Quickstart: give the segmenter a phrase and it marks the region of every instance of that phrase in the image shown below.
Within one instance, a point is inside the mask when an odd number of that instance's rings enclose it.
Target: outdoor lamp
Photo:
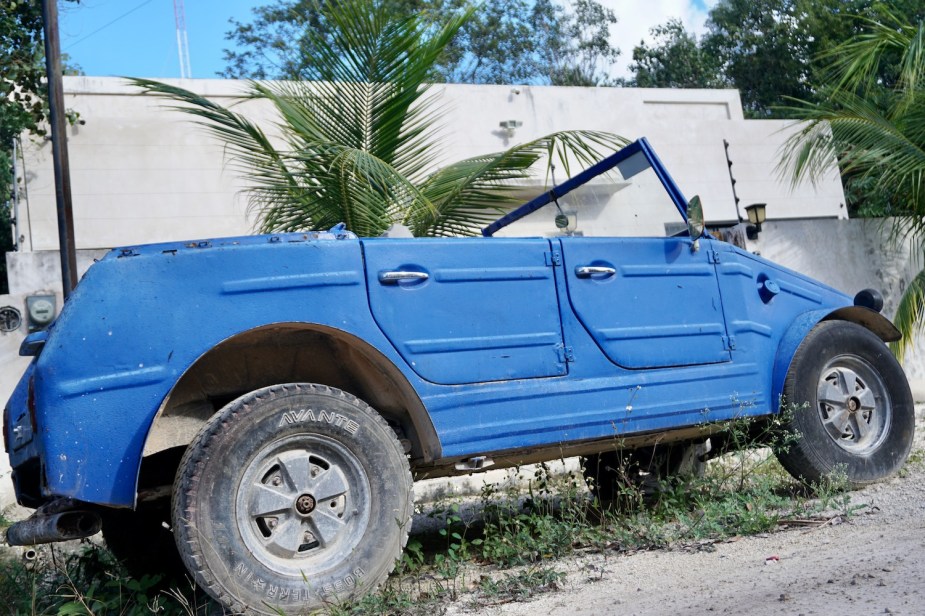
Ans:
[[[754,203],[745,207],[749,222],[754,226],[746,229],[746,232],[749,239],[756,239],[761,230],[761,225],[766,219],[766,203]]]
[[[761,232],[761,225],[766,219],[766,203],[755,203],[745,207],[749,222],[757,227],[757,231]]]

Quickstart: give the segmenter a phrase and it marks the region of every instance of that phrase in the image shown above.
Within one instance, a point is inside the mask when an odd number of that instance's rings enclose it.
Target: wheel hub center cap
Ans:
[[[305,515],[310,514],[315,508],[316,502],[313,496],[309,494],[304,494],[299,496],[295,503],[296,509],[300,514]]]
[[[858,399],[853,397],[848,400],[847,406],[849,411],[853,412],[857,411],[860,407],[860,403]]]

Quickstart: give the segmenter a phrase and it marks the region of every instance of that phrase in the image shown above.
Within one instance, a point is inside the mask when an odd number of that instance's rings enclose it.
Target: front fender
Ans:
[[[900,339],[902,335],[892,322],[881,314],[868,308],[857,306],[849,306],[831,310],[819,310],[803,313],[794,320],[780,341],[774,362],[772,384],[772,401],[781,399],[785,380],[795,352],[811,329],[823,320],[842,320],[856,323],[870,330],[885,342],[892,342]]]

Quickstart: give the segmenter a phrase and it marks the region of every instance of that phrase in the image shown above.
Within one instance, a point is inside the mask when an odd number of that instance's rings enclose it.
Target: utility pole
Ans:
[[[61,263],[63,295],[66,300],[76,285],[76,259],[71,190],[66,130],[66,119],[63,94],[57,7],[56,0],[42,0],[42,6],[48,92],[56,199],[60,257]]]

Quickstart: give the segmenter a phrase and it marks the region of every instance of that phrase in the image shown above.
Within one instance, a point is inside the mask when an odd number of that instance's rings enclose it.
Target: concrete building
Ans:
[[[608,131],[633,139],[646,135],[687,195],[701,194],[708,220],[734,222],[736,216],[722,140],[728,140],[741,203],[766,202],[771,219],[847,218],[842,187],[834,175],[815,188],[805,185],[794,191],[774,173],[779,149],[789,133],[788,122],[744,120],[737,90],[692,90],[444,85],[433,88],[448,110],[440,141],[445,147],[442,160],[450,161],[501,150],[559,130],[578,129]],[[247,201],[238,194],[244,184],[223,159],[222,146],[193,123],[190,116],[169,109],[164,101],[142,95],[118,78],[65,77],[66,106],[80,114],[80,123],[70,128],[69,147],[77,248],[89,249],[150,242],[248,234],[255,222],[247,216]],[[26,188],[19,213],[22,251],[57,250],[57,232],[50,142],[30,140],[24,144]],[[246,85],[232,80],[177,80],[169,82],[198,92],[223,105],[233,104]],[[272,121],[272,108],[249,101],[236,109],[268,127]],[[610,231],[598,225],[583,230],[601,235]],[[501,128],[501,122],[521,122],[515,130]]]
[[[793,127],[786,121],[744,119],[738,91],[443,85],[433,87],[448,111],[440,136],[445,162],[496,151],[560,130],[583,129],[614,132],[629,139],[647,137],[687,196],[701,195],[710,224],[734,224],[737,216],[723,142],[728,141],[740,203],[765,202],[770,224],[753,248],[853,293],[865,286],[883,286],[883,271],[891,271],[900,287],[909,267],[884,264],[880,256],[861,262],[842,255],[870,247],[869,228],[848,220],[841,183],[834,173],[815,186],[807,184],[793,188],[775,172],[781,148]],[[190,116],[169,109],[163,101],[142,95],[118,78],[64,77],[65,105],[80,114],[80,122],[68,130],[76,239],[81,272],[107,248],[123,245],[248,234],[255,228],[244,197],[239,194],[245,184],[226,163],[221,145],[192,123]],[[17,214],[18,251],[7,255],[11,294],[0,297],[0,308],[8,306],[25,313],[26,298],[36,294],[57,295],[57,310],[61,304],[54,188],[50,142],[26,139],[18,171],[24,180]],[[604,181],[595,190],[598,206],[566,204],[577,211],[577,230],[586,235],[664,234],[665,228],[648,220],[643,212],[601,206],[620,199],[620,184]],[[26,332],[26,324],[13,331],[0,333],[0,397],[5,401],[26,365],[16,352]],[[224,105],[233,104],[246,86],[241,82],[222,80],[173,80],[174,84],[200,93]],[[826,229],[836,229],[846,243],[830,255],[858,263],[862,270],[843,276],[833,260],[817,253],[825,247]],[[554,212],[546,208],[508,232],[518,234],[555,235]],[[272,108],[250,100],[236,108],[266,127],[272,126]],[[0,507],[9,503],[8,470],[5,456],[0,459]],[[522,192],[525,199],[541,191],[541,180],[525,183]],[[816,244],[795,246],[784,240],[791,231]]]

